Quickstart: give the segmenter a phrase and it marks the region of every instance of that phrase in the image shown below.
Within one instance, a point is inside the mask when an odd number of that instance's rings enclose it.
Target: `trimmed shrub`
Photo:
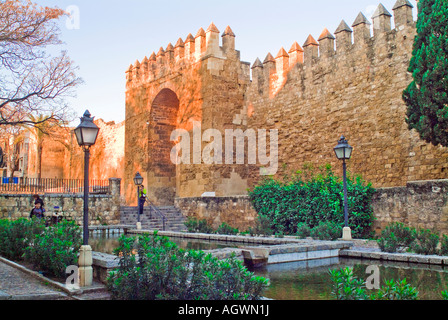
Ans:
[[[225,222],[221,224],[216,231],[218,234],[233,235],[237,235],[239,232],[238,228],[234,228],[229,225]]]
[[[298,223],[297,228],[297,232],[296,234],[298,238],[303,239],[311,236],[311,229],[306,223],[300,222],[302,223]]]
[[[191,217],[188,217],[186,222],[185,223],[186,226],[188,230],[188,232],[193,233],[213,233],[213,229],[209,226],[206,220],[199,220],[195,218]]]
[[[428,229],[420,229],[418,230],[413,230],[414,237],[414,241],[411,243],[410,247],[412,251],[418,254],[430,255],[437,254],[437,247],[439,243],[439,235],[434,233]]]
[[[388,225],[382,232],[381,237],[377,241],[381,251],[391,253],[403,250],[410,246],[415,239],[415,234],[414,229],[406,226],[402,223],[395,222]]]
[[[311,230],[311,236],[313,239],[326,240],[330,240],[332,241],[337,239],[341,237],[342,233],[342,228],[338,225],[335,223],[331,221],[322,221],[324,222],[320,222],[317,226],[312,229]]]
[[[249,192],[250,199],[257,213],[269,222],[272,233],[281,233],[293,235],[297,233],[297,227],[299,223],[306,223],[310,228],[314,228],[322,221],[331,221],[342,228],[344,224],[343,180],[335,176],[330,166],[328,165],[317,172],[310,166],[306,166],[303,171],[297,172],[290,177],[285,177],[283,182],[272,178],[267,178]],[[371,226],[373,222],[373,210],[371,203],[375,190],[359,176],[349,176],[347,181],[348,187],[349,224],[354,237],[364,238],[371,236]]]
[[[447,235],[443,235],[443,237],[441,241],[441,249],[440,254],[446,256],[448,256],[448,237]]]
[[[119,300],[253,300],[260,299],[263,291],[268,286],[268,280],[257,276],[247,270],[235,256],[225,260],[219,260],[201,251],[179,249],[177,245],[171,242],[165,237],[159,237],[156,231],[153,236],[121,237],[119,247],[114,251],[119,257],[119,268],[108,275],[107,286],[112,295],[112,299]]]

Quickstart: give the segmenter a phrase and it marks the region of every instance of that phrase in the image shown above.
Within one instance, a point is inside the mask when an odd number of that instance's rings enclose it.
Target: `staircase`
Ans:
[[[179,210],[173,206],[156,207],[166,218],[165,223],[165,231],[174,231],[178,232],[187,231],[185,224],[185,218]],[[140,218],[140,221],[142,225],[142,229],[150,229],[163,230],[163,220],[161,216],[153,209],[146,205]],[[120,223],[127,225],[136,225],[138,218],[138,207],[121,207],[120,211],[121,215]]]

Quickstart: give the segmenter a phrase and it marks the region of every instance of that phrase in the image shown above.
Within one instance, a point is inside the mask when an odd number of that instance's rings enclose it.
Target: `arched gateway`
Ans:
[[[166,49],[162,48],[157,53],[136,62],[127,70],[125,149],[125,170],[124,183],[126,203],[136,205],[136,188],[133,183],[133,178],[138,171],[144,178],[149,198],[157,205],[162,206],[173,205],[176,198],[185,198],[200,197],[205,193],[219,196],[244,195],[248,186],[247,179],[248,171],[245,166],[228,166],[224,164],[209,164],[192,162],[174,165],[170,158],[171,151],[175,144],[171,140],[171,133],[178,128],[189,131],[193,145],[193,125],[200,126],[200,135],[209,128],[224,133],[226,129],[246,129],[248,125],[240,120],[236,125],[235,118],[240,119],[245,111],[244,93],[250,84],[250,64],[240,61],[239,52],[235,50],[234,41],[235,36],[229,27],[222,36],[222,46],[219,45],[219,32],[213,24],[205,31],[200,29],[194,38],[190,33],[185,40],[179,39],[174,48],[170,43]],[[191,150],[191,160],[199,155],[207,142],[200,142],[199,148]]]
[[[147,184],[148,195],[152,201],[160,205],[174,205],[174,198],[176,194],[176,167],[170,159],[170,154],[171,150],[174,146],[174,142],[170,140],[171,133],[177,128],[178,122],[177,120],[179,108],[179,100],[174,92],[169,89],[163,89],[155,98],[150,108],[150,116],[148,126],[148,143]]]

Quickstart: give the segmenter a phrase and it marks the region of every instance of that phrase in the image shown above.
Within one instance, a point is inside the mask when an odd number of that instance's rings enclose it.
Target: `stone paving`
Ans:
[[[50,286],[28,274],[18,269],[0,261],[0,300],[55,300],[68,298],[66,294]]]

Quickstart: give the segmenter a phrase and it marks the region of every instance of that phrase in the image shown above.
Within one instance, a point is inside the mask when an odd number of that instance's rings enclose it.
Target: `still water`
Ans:
[[[226,248],[236,248],[243,245],[241,244],[222,241],[206,241],[198,239],[172,238],[170,238],[170,241],[175,243],[181,248],[189,250],[210,250]],[[107,237],[103,236],[95,235],[89,239],[89,243],[91,246],[93,251],[101,252],[111,254],[113,254],[114,249],[118,247],[119,243],[118,239],[121,236],[111,236]]]
[[[332,269],[344,268],[348,266],[354,268],[354,273],[358,278],[366,280],[368,276],[365,271],[369,265],[378,265],[380,270],[380,281],[382,286],[388,280],[401,280],[405,278],[410,285],[416,287],[419,292],[419,300],[441,300],[440,292],[448,289],[448,268],[429,269],[429,266],[403,263],[385,263],[373,260],[362,260],[342,258],[324,259],[269,265],[263,268],[252,270],[255,274],[270,279],[270,286],[263,295],[268,298],[278,300],[331,300],[331,283],[328,271]],[[182,248],[198,250],[209,250],[239,246],[239,244],[222,242],[210,242],[193,239],[174,238],[170,239]],[[92,236],[89,241],[93,250],[112,254],[114,249],[118,246],[118,236],[110,237]]]
[[[403,263],[385,263],[373,260],[363,260],[340,258],[332,258],[303,262],[298,262],[286,263],[275,265],[269,265],[261,269],[253,270],[256,274],[270,279],[271,285],[264,295],[269,298],[277,300],[332,300],[331,291],[332,290],[330,277],[328,273],[329,269],[336,269],[348,267],[354,267],[354,275],[361,279],[367,280],[367,277],[371,274],[366,274],[366,270],[369,265],[378,265],[380,272],[380,282],[383,286],[386,280],[401,280],[405,278],[410,285],[417,288],[420,300],[441,300],[441,291],[448,289],[448,269],[437,268],[439,270],[432,270],[427,266]]]

